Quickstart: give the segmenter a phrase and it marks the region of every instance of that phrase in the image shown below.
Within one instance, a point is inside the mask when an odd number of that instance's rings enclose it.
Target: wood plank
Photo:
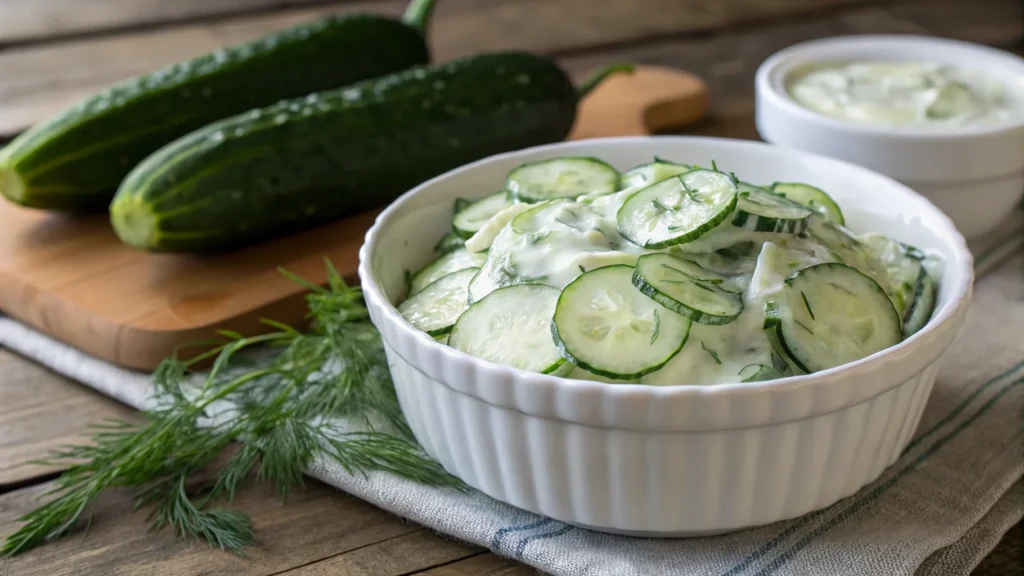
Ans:
[[[294,492],[284,506],[271,486],[263,484],[249,486],[238,491],[234,508],[245,511],[253,520],[259,544],[247,549],[248,559],[208,547],[205,543],[192,540],[175,540],[168,531],[148,533],[144,512],[133,513],[127,492],[119,491],[102,498],[88,536],[75,535],[47,544],[21,556],[1,561],[0,573],[23,576],[71,576],[101,574],[108,576],[155,574],[163,576],[192,576],[198,574],[268,576],[380,543],[394,542],[376,550],[378,554],[399,553],[405,550],[418,550],[425,555],[432,546],[446,550],[444,558],[455,559],[476,552],[466,546],[440,542],[436,536],[429,545],[418,536],[409,540],[394,540],[408,534],[425,533],[423,529],[360,500],[310,479],[307,489]],[[0,539],[14,531],[18,525],[14,519],[36,507],[38,497],[53,485],[48,483],[0,495]],[[436,564],[408,562],[410,572]],[[352,557],[368,563],[365,552]],[[396,566],[411,559],[395,557]]]
[[[1023,4],[1001,0],[978,0],[968,3],[951,0],[921,0],[891,9],[866,8],[850,10],[824,16],[774,24],[750,30],[728,31],[708,37],[667,40],[564,59],[563,63],[574,77],[581,78],[592,70],[608,63],[626,61],[679,68],[695,74],[707,82],[712,95],[712,120],[688,129],[686,133],[746,138],[758,137],[750,120],[753,109],[754,77],[757,67],[774,52],[799,42],[832,36],[858,34],[932,34],[967,40],[1008,49],[1018,47],[1024,38]],[[961,21],[971,24],[961,29],[955,24]]]
[[[91,0],[85,2],[78,0],[4,0],[0,5],[0,45],[33,41],[47,41],[64,36],[94,33],[132,27],[155,25],[214,16],[220,16],[322,2],[324,0],[220,0],[213,2],[202,0]]]
[[[7,50],[0,53],[0,134],[13,134],[75,102],[79,101],[120,80],[155,70],[172,63],[255,38],[276,30],[306,22],[331,13],[345,13],[371,10],[394,15],[401,13],[404,2],[397,0],[386,2],[358,2],[292,10],[272,14],[237,18],[229,21],[181,26],[166,30],[132,33],[105,38],[81,40],[57,45]]]
[[[662,35],[699,32],[772,18],[862,3],[866,0],[639,0],[633,3],[595,3],[590,0],[452,0],[440,3],[429,37],[436,60],[442,61],[483,51],[521,49],[547,53],[575,53],[590,47],[647,39]],[[0,135],[11,135],[122,79],[155,70],[163,66],[333,12],[372,11],[396,16],[405,8],[405,0],[359,1],[235,18],[222,22],[194,24],[154,31],[88,39],[54,45],[8,50],[0,55]]]
[[[134,419],[136,413],[130,408],[26,360],[6,350],[0,349],[0,486],[21,483],[55,470],[51,468],[27,463],[33,459],[38,459],[61,445],[86,441],[88,435],[87,425],[109,418]]]
[[[399,576],[450,563],[469,557],[481,554],[483,549],[434,534],[424,529],[368,546],[318,562],[285,572],[281,576]]]
[[[575,54],[598,47],[708,31],[776,19],[792,18],[812,13],[868,4],[887,5],[901,0],[637,0],[633,2],[596,2],[589,0],[446,0],[440,3],[432,43],[440,56],[445,59],[491,50],[524,49],[559,55]]]
[[[541,574],[536,569],[490,553],[478,555],[446,565],[416,573],[421,576],[531,576]]]

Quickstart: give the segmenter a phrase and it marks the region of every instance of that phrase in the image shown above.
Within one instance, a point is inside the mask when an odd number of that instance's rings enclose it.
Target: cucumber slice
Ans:
[[[454,232],[449,232],[442,237],[434,247],[434,252],[440,256],[464,246],[464,240]]]
[[[783,183],[777,182],[771,186],[771,191],[784,197],[789,200],[808,207],[830,220],[841,225],[845,225],[845,219],[837,203],[826,193],[818,188],[802,183]]]
[[[473,235],[465,241],[465,246],[467,250],[474,252],[482,252],[487,251],[507,224],[519,214],[530,209],[532,205],[526,203],[516,202],[495,214],[480,227]]]
[[[435,337],[450,332],[457,319],[468,307],[468,290],[469,282],[477,274],[478,268],[467,268],[442,277],[407,299],[398,306],[399,313],[416,328]]]
[[[870,254],[881,262],[889,276],[892,291],[890,295],[893,299],[898,313],[906,317],[905,313],[914,299],[923,267],[922,263],[923,255],[921,251],[911,246],[906,245],[880,234],[871,233],[861,237],[860,242]]]
[[[453,221],[453,226],[456,233],[465,239],[470,238],[496,214],[513,203],[507,191],[503,190],[484,197],[455,214]]]
[[[920,271],[914,295],[907,308],[904,318],[903,334],[904,338],[908,338],[926,325],[930,319],[935,306],[937,293],[937,283],[923,266]]]
[[[837,263],[825,263],[806,268],[789,277],[779,295],[766,306],[766,326],[773,327],[783,348],[802,370],[809,373],[827,369],[860,359],[899,343],[902,339],[902,322],[888,296],[875,280],[852,267]]]
[[[556,199],[539,204],[519,214],[512,220],[511,225],[515,231],[524,234],[536,234],[554,230],[573,230],[583,233],[593,230],[599,230],[602,218],[600,214],[592,207],[565,199]]]
[[[717,171],[698,169],[662,181],[642,189],[628,197],[616,214],[618,231],[633,243],[649,249],[659,249],[695,240],[725,220],[735,208],[737,200],[737,186],[729,176]]]
[[[774,317],[777,321],[778,316],[771,303],[767,303],[765,308],[766,318],[764,333],[773,351],[772,358],[772,365],[777,368],[787,376],[797,374],[797,375],[806,373],[796,362],[782,344],[779,339],[777,329],[777,322],[769,328],[769,314],[775,313]]]
[[[961,82],[955,81],[950,81],[941,85],[936,92],[931,102],[924,110],[925,116],[930,119],[946,120],[956,116],[964,111],[978,106],[977,97],[972,89]]]
[[[409,292],[410,296],[420,291],[437,280],[454,272],[469,268],[480,268],[486,259],[486,253],[478,253],[470,252],[464,248],[458,248],[441,256],[420,270],[412,277]]]
[[[565,377],[570,379],[594,381],[599,382],[613,384],[625,384],[627,383],[638,384],[642,383],[640,379],[633,379],[623,380],[600,375],[589,372],[566,361],[567,365],[573,366],[573,369]]]
[[[591,157],[561,157],[547,160],[524,164],[512,170],[507,176],[506,187],[515,199],[527,202],[535,202],[560,198],[572,198],[591,193],[610,193],[619,190],[620,175],[613,167],[601,160]]]
[[[443,335],[434,336],[434,339],[438,342],[442,344],[447,345],[449,340],[449,334],[441,334]]]
[[[770,193],[762,188],[739,181],[736,208],[732,222],[734,226],[759,232],[768,232],[798,234],[807,230],[812,209],[791,201],[779,195]]]
[[[889,266],[874,254],[872,248],[856,237],[844,227],[815,214],[806,233],[828,248],[829,254],[832,259],[855,268],[875,280],[883,289],[890,298],[898,314],[902,315],[906,308],[905,296],[910,290],[890,274]]]
[[[661,368],[683,347],[688,335],[691,322],[637,291],[632,284],[633,267],[624,265],[612,265],[593,270],[579,276],[562,291],[555,309],[552,330],[561,355],[583,369],[595,374],[621,380],[635,379]]]
[[[741,313],[744,308],[741,295],[724,290],[720,285],[728,278],[706,271],[695,263],[663,253],[642,255],[638,260],[632,278],[633,285],[643,293],[669,309],[696,322],[709,325],[720,325],[729,323]]]
[[[778,353],[773,351],[771,355],[772,365],[767,365],[753,364],[746,366],[740,370],[739,376],[743,378],[740,382],[753,382],[771,380],[785,377],[792,374],[789,363]]]
[[[673,176],[679,175],[692,170],[692,166],[684,164],[674,163],[655,157],[655,161],[650,163],[637,166],[629,170],[622,175],[621,187],[626,188],[641,185],[650,185]]]
[[[452,330],[449,341],[451,347],[489,361],[531,372],[552,373],[559,369],[565,362],[555,345],[550,328],[559,294],[557,289],[542,285],[515,285],[495,290],[471,306],[459,318]]]
[[[469,284],[468,303],[472,304],[483,299],[487,295],[497,289],[509,286],[523,284],[544,284],[552,279],[547,275],[531,276],[521,272],[516,258],[518,254],[513,252],[496,255],[489,255],[487,260]]]

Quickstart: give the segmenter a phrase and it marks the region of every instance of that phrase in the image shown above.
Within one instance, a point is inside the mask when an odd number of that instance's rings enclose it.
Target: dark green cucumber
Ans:
[[[525,53],[510,52],[475,56],[434,67],[418,67],[306,98],[288,101],[219,122],[179,139],[148,158],[126,178],[110,207],[114,231],[128,245],[151,251],[201,252],[237,246],[386,204],[410,188],[445,171],[493,154],[565,139],[574,122],[579,96],[619,66],[605,69],[578,91],[553,60]]]
[[[277,32],[269,36],[176,64],[159,71],[124,81],[26,131],[0,152],[0,191],[10,200],[29,207],[66,211],[105,209],[123,179],[135,165],[166,144],[212,122],[287,99],[342,86],[429,62],[429,54],[422,30],[435,0],[413,0],[403,21],[366,14],[332,16]]]

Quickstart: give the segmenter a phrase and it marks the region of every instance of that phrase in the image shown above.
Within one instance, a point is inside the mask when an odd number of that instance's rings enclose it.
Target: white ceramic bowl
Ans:
[[[716,533],[791,518],[829,505],[873,480],[898,457],[918,423],[938,370],[937,360],[961,327],[973,282],[972,257],[949,219],[922,197],[890,179],[845,162],[760,143],[699,137],[604,138],[552,145],[492,157],[446,173],[407,192],[379,216],[360,251],[359,273],[372,320],[381,332],[401,406],[418,441],[452,473],[491,497],[565,522],[609,532],[662,536]],[[658,156],[707,166],[713,160],[749,181],[801,180],[819,186],[836,196],[853,230],[882,232],[942,254],[946,261],[935,314],[925,328],[899,345],[846,366],[814,374],[766,382],[707,386],[612,385],[523,372],[475,358],[438,343],[406,322],[392,305],[404,298],[404,271],[417,269],[429,261],[435,241],[449,229],[455,197],[479,197],[499,187],[508,171],[521,163],[562,155],[594,155],[623,170]]]
[[[797,44],[776,53],[761,64],[756,75],[756,124],[761,137],[768,142],[847,160],[897,179],[927,197],[949,216],[966,237],[976,237],[996,228],[1024,197],[1024,120],[988,126],[935,129],[878,127],[852,123],[826,117],[804,108],[787,94],[785,85],[788,75],[796,68],[809,62],[828,60],[929,60],[978,69],[1004,81],[1019,94],[1024,92],[1024,59],[1010,53],[966,42],[923,36],[852,36],[830,38]]]

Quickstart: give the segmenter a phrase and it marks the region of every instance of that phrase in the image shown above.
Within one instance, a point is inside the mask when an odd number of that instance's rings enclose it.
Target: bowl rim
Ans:
[[[569,141],[547,144],[494,155],[456,168],[423,182],[400,196],[379,214],[366,234],[359,252],[358,274],[368,306],[379,308],[384,321],[401,334],[458,366],[485,368],[489,373],[505,380],[513,378],[527,381],[528,385],[558,389],[571,388],[578,393],[634,400],[664,400],[684,397],[699,398],[795,391],[828,383],[843,385],[850,379],[872,374],[884,364],[913,355],[929,343],[937,343],[945,338],[949,339],[933,356],[938,357],[955,335],[947,332],[962,317],[973,291],[973,257],[964,239],[947,216],[926,198],[887,176],[855,164],[834,158],[757,141],[703,136],[628,136]],[[932,207],[935,219],[941,228],[938,232],[955,256],[954,261],[945,262],[945,267],[960,265],[952,276],[954,280],[950,299],[921,330],[898,344],[853,362],[815,373],[757,382],[659,385],[603,382],[573,379],[525,371],[484,360],[443,345],[405,321],[384,293],[372,270],[373,253],[380,238],[390,222],[402,211],[404,205],[427,188],[447,179],[456,178],[486,164],[544,153],[584,143],[613,146],[652,141],[678,141],[710,142],[750,149],[769,149],[864,173],[886,180],[899,193],[910,195]],[[870,396],[858,398],[860,402],[892,389],[921,371],[917,370],[904,375]],[[450,382],[440,381],[444,386],[452,387]],[[385,330],[379,326],[383,338]],[[813,412],[820,414],[831,410]]]
[[[781,110],[809,122],[817,122],[832,129],[843,130],[865,136],[885,137],[901,140],[951,140],[1009,134],[1024,128],[1024,115],[1015,120],[985,125],[921,128],[863,124],[844,121],[819,114],[800,105],[784,90],[779,90],[776,79],[784,83],[789,71],[802,64],[835,60],[841,58],[814,58],[812,49],[828,47],[847,52],[852,60],[866,45],[876,49],[881,45],[889,46],[897,53],[908,46],[940,46],[980,59],[1004,69],[1015,67],[1020,68],[1020,77],[1024,79],[1024,58],[1000,49],[962,40],[931,36],[901,34],[858,35],[854,34],[810,40],[791,45],[774,53],[759,66],[755,74],[755,89]],[[1019,103],[1024,107],[1024,84],[1017,87]]]

